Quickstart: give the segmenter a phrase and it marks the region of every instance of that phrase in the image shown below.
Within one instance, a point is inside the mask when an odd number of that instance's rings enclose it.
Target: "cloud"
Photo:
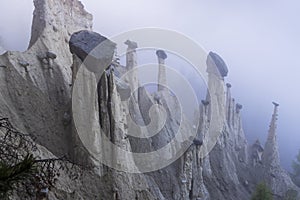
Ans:
[[[6,49],[15,50],[19,50],[23,51],[26,50],[29,42],[31,26],[32,15],[33,9],[33,4],[32,0],[11,0],[9,1],[1,1],[0,6],[1,10],[0,15],[1,20],[0,27],[0,35],[3,39],[2,44]]]

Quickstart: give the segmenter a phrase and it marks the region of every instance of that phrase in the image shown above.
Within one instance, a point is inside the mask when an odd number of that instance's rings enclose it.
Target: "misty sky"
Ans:
[[[166,28],[181,32],[194,40],[207,50],[216,52],[223,57],[229,68],[229,75],[225,80],[233,85],[232,92],[236,100],[244,106],[242,111],[244,128],[249,141],[259,138],[264,142],[267,136],[267,132],[273,108],[271,102],[276,101],[280,103],[278,129],[278,138],[282,164],[285,168],[289,167],[292,160],[300,147],[300,100],[300,81],[299,77],[300,73],[300,28],[299,17],[300,3],[296,0],[254,0],[250,1],[230,0],[225,1],[219,0],[189,0],[185,1],[169,0],[153,0],[149,1],[143,0],[112,0],[102,1],[82,0],[87,10],[94,15],[94,30],[108,37],[131,29],[142,27],[157,27]],[[33,7],[32,0],[11,0],[7,1],[1,0],[0,5],[1,10],[0,15],[0,47],[11,50],[26,50],[29,40]]]

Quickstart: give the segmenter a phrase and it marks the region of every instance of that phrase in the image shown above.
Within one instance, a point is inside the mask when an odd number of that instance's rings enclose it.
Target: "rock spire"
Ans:
[[[157,50],[156,53],[156,54],[158,58],[159,67],[158,78],[158,91],[160,91],[164,90],[165,87],[167,83],[166,76],[165,60],[167,57],[167,53],[166,55],[165,51],[161,50]]]
[[[127,47],[126,58],[126,66],[128,73],[128,74],[126,77],[126,81],[130,86],[131,89],[138,88],[138,76],[136,66],[137,68],[137,54],[136,50],[138,47],[137,43],[133,41],[128,40],[123,43],[129,47]],[[138,100],[138,91],[133,91],[133,96],[136,101]]]
[[[273,101],[274,109],[273,114],[271,120],[268,133],[268,137],[265,146],[265,150],[263,156],[263,161],[265,165],[278,166],[280,166],[279,154],[278,147],[276,132],[277,124],[278,110],[279,104],[274,102]]]

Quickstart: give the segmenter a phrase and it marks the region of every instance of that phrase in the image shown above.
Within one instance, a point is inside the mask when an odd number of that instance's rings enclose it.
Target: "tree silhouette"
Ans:
[[[270,190],[268,188],[265,183],[261,183],[257,185],[256,190],[251,199],[252,200],[273,200],[272,194]]]
[[[38,159],[32,155],[33,153],[38,151],[33,139],[29,136],[18,131],[14,128],[7,118],[0,118],[0,199],[6,199],[14,192],[26,199],[35,196],[47,196],[48,190],[53,186],[58,175],[58,170],[55,166],[56,162],[63,161],[63,158],[55,159]]]
[[[292,179],[296,185],[300,187],[300,149],[297,156],[296,155],[296,160],[293,161],[292,166],[293,168]]]

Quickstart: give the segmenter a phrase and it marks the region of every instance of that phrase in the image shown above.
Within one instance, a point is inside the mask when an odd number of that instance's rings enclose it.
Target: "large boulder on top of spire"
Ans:
[[[115,52],[116,44],[98,33],[91,31],[86,30],[82,30],[74,33],[72,35],[69,42],[70,52],[78,56],[85,64],[88,69],[93,72],[98,72],[105,69],[110,66]]]
[[[213,52],[210,52],[208,56],[208,60],[210,57],[210,59],[217,68],[219,72],[222,77],[226,77],[228,73],[228,68],[226,64],[222,58],[217,54]]]
[[[160,58],[165,60],[167,57],[167,53],[166,55],[165,51],[161,50],[157,50],[156,53],[156,55]]]

